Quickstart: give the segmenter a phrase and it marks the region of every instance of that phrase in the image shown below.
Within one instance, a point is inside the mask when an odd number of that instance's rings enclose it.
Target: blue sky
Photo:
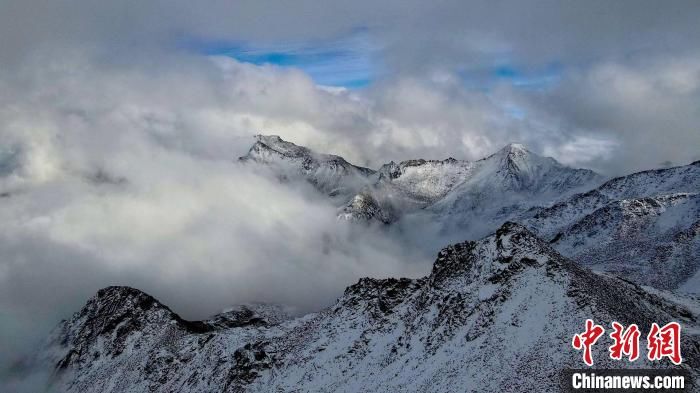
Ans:
[[[232,57],[239,61],[260,65],[268,64],[283,67],[292,67],[302,70],[320,85],[350,88],[360,88],[368,86],[381,74],[378,57],[379,49],[371,43],[371,39],[365,30],[361,30],[334,40],[299,42],[284,42],[268,43],[189,40],[187,47],[205,55],[220,55]],[[524,68],[508,62],[501,62],[492,67],[467,70],[453,70],[464,79],[465,88],[480,90],[488,90],[500,83],[508,83],[515,87],[530,90],[547,89],[558,81],[562,71],[561,64],[551,63],[539,68]]]
[[[300,69],[310,76],[317,84],[329,86],[352,88],[359,88],[369,85],[379,72],[373,58],[374,49],[364,33],[356,33],[340,39],[318,42],[287,42],[269,43],[233,42],[219,42],[209,41],[199,42],[189,46],[206,55],[220,55],[232,57],[239,61],[259,65],[268,64],[284,67],[292,67]]]
[[[563,66],[558,63],[551,63],[537,67],[524,67],[512,63],[504,62],[488,68],[465,70],[458,72],[464,83],[467,88],[476,90],[487,91],[491,89],[496,85],[505,83],[521,90],[536,91],[548,89],[553,87],[560,81],[563,71]]]
[[[377,47],[371,44],[371,38],[366,30],[360,30],[336,40],[300,42],[285,42],[269,43],[198,41],[188,47],[207,56],[228,56],[239,61],[259,65],[271,65],[301,69],[319,85],[357,89],[367,87],[380,76],[379,62],[376,58],[380,52]],[[554,87],[560,80],[564,67],[559,63],[554,62],[537,67],[522,67],[510,62],[506,56],[489,67],[482,66],[464,70],[453,70],[462,80],[465,89],[487,92],[499,85],[506,84],[520,90],[534,92],[546,90]],[[500,103],[505,114],[516,119],[524,119],[527,115],[526,111],[517,104],[510,102]]]

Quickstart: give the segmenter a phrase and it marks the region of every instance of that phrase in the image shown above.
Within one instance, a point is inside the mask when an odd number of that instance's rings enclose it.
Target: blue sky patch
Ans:
[[[318,85],[352,88],[359,88],[369,85],[375,77],[376,68],[372,60],[372,54],[373,50],[365,34],[359,33],[337,40],[318,42],[292,42],[269,44],[264,44],[244,42],[221,42],[207,41],[191,43],[187,46],[206,55],[228,56],[239,61],[259,65],[269,64],[284,67],[292,67],[300,69],[310,76]]]
[[[320,85],[350,88],[362,88],[372,83],[379,75],[376,58],[379,50],[371,44],[371,40],[366,31],[360,30],[338,39],[322,41],[298,41],[267,43],[258,43],[237,41],[185,40],[187,49],[206,55],[228,56],[242,62],[258,65],[273,65],[281,67],[292,67],[302,70]],[[519,89],[536,91],[549,89],[559,82],[564,68],[558,63],[551,63],[542,67],[523,67],[507,62],[498,63],[491,67],[485,67],[463,70],[457,73],[461,76],[465,88],[483,91],[488,91],[500,84],[508,84]]]
[[[509,84],[514,87],[526,90],[545,90],[550,88],[557,84],[560,80],[563,72],[563,67],[558,63],[552,63],[543,67],[537,68],[529,67],[525,67],[509,64],[502,64],[486,69],[480,69],[464,71],[459,73],[463,80],[466,87],[475,90],[487,91],[500,84]]]

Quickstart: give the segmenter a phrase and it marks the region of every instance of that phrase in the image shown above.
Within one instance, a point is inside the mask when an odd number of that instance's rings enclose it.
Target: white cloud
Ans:
[[[280,187],[274,180],[236,168],[234,159],[245,152],[254,133],[269,132],[322,151],[343,155],[357,164],[376,167],[390,160],[451,157],[477,160],[513,140],[569,163],[617,174],[656,166],[663,161],[685,163],[698,158],[700,80],[697,50],[697,2],[676,2],[660,10],[657,4],[590,2],[564,7],[559,2],[534,13],[529,2],[516,2],[495,10],[480,3],[448,2],[439,7],[422,2],[317,4],[309,1],[283,12],[262,2],[218,3],[193,9],[191,2],[139,2],[126,5],[107,2],[10,2],[0,19],[0,117],[0,194],[0,222],[0,353],[10,353],[25,345],[17,336],[29,336],[31,326],[44,328],[78,307],[97,288],[110,284],[129,284],[153,293],[187,316],[200,317],[230,303],[252,299],[290,302],[307,309],[326,304],[357,276],[415,274],[429,268],[436,244],[422,238],[420,244],[378,230],[362,231],[334,222],[334,207],[305,187]],[[269,66],[259,67],[225,58],[205,58],[183,53],[173,32],[212,39],[265,41],[282,39],[317,40],[340,36],[359,27],[379,43],[375,54],[386,69],[370,88],[358,91],[318,87],[302,71]],[[460,71],[490,68],[504,58],[517,65],[563,63],[561,78],[545,91],[520,90],[503,82],[486,91],[466,89]]]
[[[317,89],[305,75],[267,67],[259,68],[226,60],[224,70],[208,61],[196,62],[184,72],[171,70],[154,77],[121,70],[98,70],[85,65],[81,74],[36,69],[37,80],[1,92],[2,98],[18,97],[14,105],[0,109],[0,137],[22,152],[9,157],[18,161],[12,173],[4,174],[1,192],[10,194],[2,198],[0,244],[0,311],[4,333],[0,343],[4,354],[12,354],[27,344],[14,338],[21,327],[24,337],[39,337],[48,327],[78,308],[98,288],[113,284],[132,285],[155,295],[189,318],[202,318],[233,303],[258,300],[287,303],[308,311],[330,303],[347,286],[362,276],[418,275],[427,272],[434,251],[404,243],[378,228],[363,229],[335,220],[336,207],[306,184],[281,184],[274,178],[238,165],[235,159],[249,147],[252,125],[275,126],[295,140],[307,138],[330,144],[334,135],[324,134],[316,125],[333,120],[323,109],[325,105],[345,117],[361,105],[346,96]],[[41,83],[48,74],[53,81],[49,86]],[[29,320],[37,322],[28,330]]]

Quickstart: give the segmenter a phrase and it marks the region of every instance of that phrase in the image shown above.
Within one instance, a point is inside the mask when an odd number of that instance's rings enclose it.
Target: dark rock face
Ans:
[[[66,333],[65,341],[71,345],[71,349],[65,357],[59,362],[58,367],[64,369],[76,363],[86,364],[90,362],[92,357],[106,356],[112,358],[121,355],[127,347],[127,341],[135,335],[162,329],[170,330],[184,334],[202,334],[214,329],[210,326],[200,321],[188,321],[184,320],[154,298],[134,288],[113,286],[102,289],[92,298],[88,302],[84,308],[72,318],[69,324],[78,327]],[[99,342],[103,344],[99,352],[90,351]]]
[[[382,207],[380,204],[370,193],[363,192],[354,196],[347,206],[343,207],[339,216],[350,221],[370,222],[375,220],[384,224],[389,224],[396,220],[396,216],[391,206],[386,206]]]
[[[653,322],[679,321],[686,329],[683,338],[684,367],[698,379],[700,338],[696,334],[700,305],[697,300],[648,291],[633,283],[607,275],[596,274],[563,257],[521,225],[507,222],[494,234],[483,239],[456,244],[440,251],[429,276],[419,279],[363,279],[348,288],[335,305],[318,313],[288,320],[269,307],[240,307],[201,322],[186,322],[150,296],[131,288],[111,287],[99,292],[73,319],[64,323],[48,348],[58,371],[54,384],[67,392],[208,391],[239,392],[247,391],[353,391],[456,392],[472,387],[484,392],[526,391],[545,386],[549,392],[559,389],[555,370],[580,365],[580,354],[569,347],[571,336],[581,330],[586,317],[608,326],[611,321],[637,324],[644,330]],[[594,351],[597,367],[669,367],[669,363],[621,363],[609,360],[604,344]]]

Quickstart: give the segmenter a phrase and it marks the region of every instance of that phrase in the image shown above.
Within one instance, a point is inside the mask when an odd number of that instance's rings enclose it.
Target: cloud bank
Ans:
[[[669,4],[641,1],[563,3],[559,1],[482,2],[444,1],[438,4],[414,1],[371,3],[302,1],[289,8],[270,1],[205,2],[198,5],[182,1],[99,2],[75,1],[31,2],[5,1],[0,16],[0,218],[0,354],[18,354],[59,320],[78,308],[98,288],[113,284],[133,285],[154,294],[186,317],[202,318],[229,304],[256,300],[289,303],[304,312],[327,304],[359,276],[419,275],[426,272],[440,243],[431,239],[417,240],[407,227],[390,234],[377,228],[362,231],[335,221],[335,207],[306,186],[281,185],[272,177],[236,166],[235,159],[246,152],[255,133],[275,133],[293,142],[343,156],[356,164],[375,167],[394,159],[482,158],[509,142],[519,142],[572,166],[590,167],[609,175],[700,160],[700,51],[699,2],[675,1]],[[351,42],[363,76],[371,66],[371,84],[361,89],[328,88],[298,67],[238,61],[229,53],[206,52],[206,43],[238,43],[259,57],[258,48],[303,48],[302,54],[329,47],[329,42]],[[351,38],[359,33],[372,45],[367,52]],[[323,62],[322,75],[332,81],[333,69]]]

